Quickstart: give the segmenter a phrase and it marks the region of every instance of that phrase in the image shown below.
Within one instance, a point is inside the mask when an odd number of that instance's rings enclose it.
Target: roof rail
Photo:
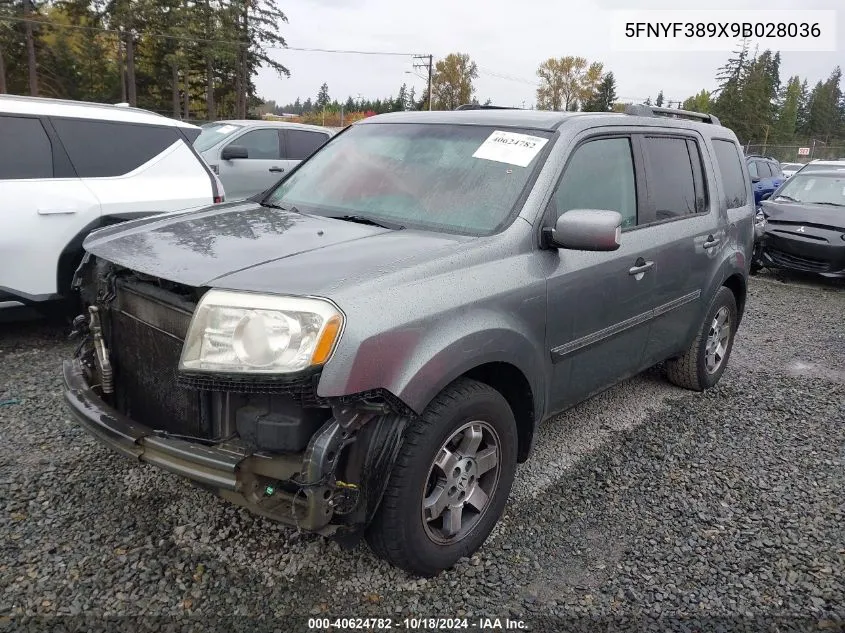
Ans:
[[[643,104],[625,106],[625,113],[630,115],[652,117],[664,116],[672,118],[687,118],[697,120],[715,125],[721,125],[719,120],[715,115],[678,109],[650,106]]]
[[[454,109],[456,110],[482,110],[486,109],[497,110],[520,110],[521,108],[502,106],[489,105],[473,104],[463,104]]]

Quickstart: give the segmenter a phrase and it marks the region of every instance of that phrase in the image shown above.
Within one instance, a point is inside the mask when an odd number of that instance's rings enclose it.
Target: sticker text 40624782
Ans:
[[[496,130],[488,137],[474,153],[472,157],[525,167],[527,167],[548,141],[547,138],[508,131]]]

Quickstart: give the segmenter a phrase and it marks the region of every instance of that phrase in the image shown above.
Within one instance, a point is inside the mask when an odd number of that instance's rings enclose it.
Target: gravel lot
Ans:
[[[58,366],[72,350],[60,329],[41,324],[0,325],[0,548],[0,629],[20,621],[21,616],[39,616],[30,623],[92,630],[108,616],[143,615],[153,631],[177,623],[203,623],[203,630],[249,621],[244,630],[256,630],[260,622],[230,617],[265,615],[277,631],[307,630],[306,620],[283,621],[284,616],[379,617],[470,617],[470,629],[479,617],[521,618],[530,630],[611,630],[612,621],[686,630],[677,618],[696,617],[710,630],[845,630],[845,285],[765,276],[753,279],[746,316],[727,372],[716,389],[697,395],[668,386],[657,369],[622,384],[544,426],[533,458],[522,466],[504,519],[479,554],[433,580],[416,580],[374,558],[364,546],[345,552],[336,544],[248,514],[151,467],[132,464],[101,447],[71,423],[62,403]],[[84,614],[88,619],[55,618]]]

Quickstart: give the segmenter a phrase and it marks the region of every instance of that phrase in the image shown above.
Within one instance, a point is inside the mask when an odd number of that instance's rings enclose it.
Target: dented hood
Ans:
[[[84,241],[84,248],[96,256],[132,270],[175,282],[196,287],[205,286],[284,293],[321,293],[358,279],[370,279],[439,256],[452,250],[467,237],[408,230],[396,230],[270,208],[249,201],[220,205],[197,212],[161,215],[112,226],[94,232]]]

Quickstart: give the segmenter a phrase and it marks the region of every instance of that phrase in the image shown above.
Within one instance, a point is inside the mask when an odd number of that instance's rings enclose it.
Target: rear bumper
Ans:
[[[154,429],[138,424],[111,407],[88,385],[81,363],[76,359],[63,362],[64,398],[75,419],[85,431],[109,448],[131,459],[151,464],[213,490],[226,499],[259,514],[311,531],[330,535],[338,527],[329,525],[333,512],[324,488],[316,486],[303,490],[282,490],[282,486],[291,487],[289,480],[295,476],[307,477],[323,465],[315,462],[315,455],[309,453],[282,455],[252,453],[237,444],[220,444],[211,446],[158,435]]]

